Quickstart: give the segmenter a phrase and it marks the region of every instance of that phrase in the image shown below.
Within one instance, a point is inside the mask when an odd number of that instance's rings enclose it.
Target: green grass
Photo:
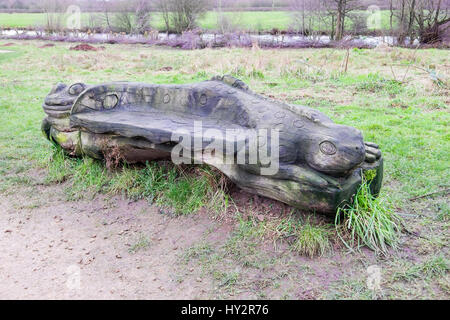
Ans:
[[[330,299],[335,300],[376,300],[377,297],[375,293],[368,289],[366,283],[360,280],[341,280],[331,284],[329,292],[325,295],[325,299],[330,300]]]
[[[287,29],[290,23],[290,18],[289,13],[281,11],[277,11],[273,12],[227,12],[223,14],[231,19],[241,27],[251,30],[271,30],[272,28]],[[0,27],[22,28],[29,27],[41,26],[46,24],[46,15],[42,13],[16,13],[14,14],[0,13]],[[218,29],[217,24],[218,18],[216,12],[207,12],[199,21],[199,27],[209,30]],[[165,26],[162,15],[158,13],[154,13],[152,16],[152,20],[151,25],[158,30],[164,30]],[[82,13],[82,26],[89,26],[89,13]],[[97,13],[94,13],[93,16],[101,16]],[[64,17],[61,21],[65,21]]]
[[[141,250],[145,250],[148,249],[151,244],[151,241],[144,235],[140,235],[137,241],[133,244],[131,246],[129,249],[129,252],[133,254],[136,253]]]
[[[68,161],[63,149],[55,146],[54,151],[45,158],[43,162],[47,166],[47,170],[46,183],[60,183],[65,181],[70,177],[71,173],[72,166],[72,162]]]
[[[149,203],[153,203],[157,199],[158,195],[162,193],[173,185],[174,185],[178,177],[177,168],[160,166],[154,163],[146,163],[145,167],[138,170],[127,165],[123,166],[111,180],[108,187],[108,192],[115,194],[121,193],[125,196],[133,200],[146,199]]]
[[[227,12],[223,14],[228,17],[240,27],[251,30],[271,30],[272,28],[287,29],[290,23],[290,16],[288,12],[278,11],[273,12]],[[0,13],[0,27],[20,28],[42,26],[46,24],[46,15],[42,13],[13,13],[15,14]],[[207,12],[199,21],[199,28],[210,30],[218,29],[217,25],[218,17],[216,12]],[[165,25],[162,15],[157,12],[152,15],[151,26],[159,30],[165,30]],[[90,26],[90,13],[82,13],[82,26],[86,27]],[[94,13],[91,15],[99,17],[102,14]],[[96,24],[101,25],[99,18]],[[61,20],[63,24],[65,20],[63,16]]]
[[[180,257],[179,257],[181,261],[186,264],[190,261],[193,260],[199,260],[204,261],[208,259],[214,251],[211,245],[211,244],[205,242],[201,242],[199,243],[187,248]]]
[[[215,173],[208,169],[198,170],[199,175],[191,173],[187,174],[175,166],[164,163],[146,163],[143,168],[131,167],[126,164],[117,170],[109,171],[102,162],[90,158],[74,159],[68,158],[60,148],[54,147],[53,153],[51,153],[47,163],[48,173],[46,180],[49,183],[61,183],[70,178],[70,186],[66,187],[67,199],[74,200],[93,197],[100,192],[113,195],[120,194],[132,200],[146,199],[150,204],[154,203],[170,210],[177,214],[189,214],[194,213],[204,206],[212,208],[226,207],[226,199],[215,196],[221,192],[215,187],[216,179]]]
[[[392,59],[389,55],[368,50],[352,53],[350,57],[350,71],[346,74],[340,74],[338,67],[345,53],[337,50],[304,50],[262,51],[250,56],[250,51],[243,49],[206,50],[191,52],[153,48],[118,46],[107,46],[106,53],[99,55],[67,51],[67,45],[58,45],[52,48],[40,49],[32,42],[23,42],[32,45],[5,47],[15,52],[6,60],[1,58],[2,99],[0,99],[0,113],[5,120],[0,131],[1,168],[5,173],[19,166],[25,167],[32,161],[40,162],[53,157],[50,145],[42,136],[39,130],[40,122],[44,115],[40,107],[43,98],[56,81],[70,82],[83,81],[92,83],[126,78],[132,81],[141,81],[157,83],[187,83],[204,80],[216,74],[233,73],[238,68],[240,77],[247,82],[258,92],[273,94],[278,98],[301,104],[308,104],[321,110],[338,123],[355,126],[362,130],[366,140],[378,142],[385,156],[385,185],[383,192],[388,191],[393,201],[400,206],[408,198],[439,190],[449,182],[448,162],[450,154],[448,128],[449,117],[445,89],[435,87],[425,91],[419,82],[411,81],[405,84],[393,81],[389,64]],[[142,196],[142,186],[145,182],[136,180],[132,168],[124,168],[122,178],[116,178],[108,188],[120,192],[117,185],[124,184],[130,198],[151,197],[151,192]],[[56,155],[49,168],[49,181],[63,182],[75,171],[72,167],[86,165],[80,160],[66,163]],[[441,65],[448,61],[448,51],[426,50],[418,52],[418,57],[426,64]],[[329,66],[318,74],[315,69],[309,70],[297,60],[309,58],[310,64],[320,66],[322,59],[328,59]],[[426,75],[410,71],[408,78],[427,81]],[[81,176],[76,178],[84,187],[94,183]],[[170,65],[175,69],[170,72],[159,72],[161,68]],[[409,50],[397,49],[398,55],[409,56]],[[21,61],[34,67],[24,69],[19,67]],[[102,174],[94,170],[98,180],[102,183]],[[146,188],[160,188],[157,184]],[[356,72],[360,68],[369,72]],[[255,71],[265,77],[255,76]],[[277,56],[276,62],[270,55]],[[179,188],[187,188],[186,183]],[[200,182],[198,188],[204,188]]]
[[[357,90],[361,91],[365,91],[373,93],[382,91],[388,94],[395,95],[399,94],[404,89],[400,81],[395,80],[387,79],[381,76],[377,73],[369,73],[366,75],[361,75],[357,77],[341,76],[337,79],[342,85],[353,85]]]
[[[318,256],[322,256],[331,249],[330,240],[330,231],[320,226],[310,225],[312,224],[308,223],[299,228],[296,235],[297,237],[292,247],[293,250],[303,255],[308,256],[312,258]]]
[[[0,55],[0,63],[6,62],[11,59],[18,58],[21,54],[21,52],[7,50],[9,49],[6,47],[5,46],[4,51],[8,51],[1,54]],[[1,50],[3,50],[2,48]]]
[[[337,233],[343,228],[345,233],[349,234],[349,240],[345,240],[340,234],[340,238],[349,249],[356,247],[358,248],[364,245],[375,251],[387,255],[389,247],[397,250],[399,238],[399,233],[402,228],[402,223],[400,217],[395,214],[389,206],[383,203],[382,199],[373,197],[370,191],[370,183],[374,177],[373,172],[367,171],[371,176],[363,179],[363,183],[359,188],[357,193],[354,198],[353,203],[344,206],[337,211],[335,221]]]
[[[256,31],[269,31],[273,29],[284,30],[288,30],[293,24],[292,14],[288,11],[244,11],[240,12],[224,12],[223,14],[231,23],[236,28],[241,30]],[[12,14],[4,13],[0,13],[0,27],[19,28],[42,26],[46,24],[46,15],[42,13],[16,13]],[[200,18],[198,22],[199,27],[206,30],[218,30],[218,13],[210,11]],[[81,20],[82,27],[90,27],[101,26],[101,13],[82,13]],[[165,31],[165,23],[160,13],[153,13],[151,16],[151,26],[158,30]],[[389,26],[389,12],[386,10],[381,12],[381,24],[383,30],[387,30]],[[352,24],[349,18],[346,21],[347,28],[351,28]],[[61,18],[61,23],[63,27],[66,20],[64,14]],[[325,29],[325,23],[314,27]],[[360,14],[365,13],[362,10]],[[94,25],[91,24],[94,20]]]
[[[428,74],[412,68],[401,82],[407,67],[393,66],[396,77],[392,74],[391,65],[403,61],[424,67],[434,65],[441,76],[448,81],[449,51],[433,49],[417,51],[395,48],[388,52],[373,50],[351,50],[347,74],[340,68],[346,52],[335,49],[280,50],[214,49],[184,51],[167,48],[124,45],[105,45],[105,50],[97,52],[79,52],[68,50],[71,44],[55,43],[54,47],[40,48],[44,42],[1,40],[0,47],[13,53],[0,54],[0,172],[0,193],[33,196],[42,192],[37,186],[42,184],[59,185],[69,199],[91,198],[99,192],[109,195],[118,194],[133,200],[144,199],[150,203],[167,206],[162,212],[172,211],[177,214],[190,213],[203,206],[209,211],[224,213],[231,201],[221,190],[220,178],[207,168],[197,168],[203,172],[182,170],[153,163],[140,166],[128,165],[109,171],[101,161],[68,158],[41,135],[40,124],[45,115],[42,110],[42,102],[55,82],[75,83],[79,81],[92,84],[117,80],[140,81],[150,83],[192,83],[208,79],[217,74],[236,73],[256,92],[295,104],[305,104],[318,109],[338,123],[357,127],[362,131],[365,139],[379,144],[384,156],[384,182],[379,201],[391,203],[393,212],[406,215],[405,222],[408,228],[426,238],[426,243],[412,236],[398,244],[413,255],[420,255],[421,261],[435,261],[417,271],[408,264],[395,268],[389,264],[396,256],[376,258],[385,270],[417,276],[431,286],[435,286],[441,270],[448,270],[435,257],[446,256],[445,236],[448,232],[448,204],[442,193],[415,201],[410,198],[447,189],[450,183],[448,166],[450,162],[449,105],[449,89],[435,84]],[[268,292],[261,289],[268,281],[275,284],[286,274],[285,263],[264,252],[265,242],[277,244],[275,249],[288,248],[283,257],[290,259],[309,252],[324,253],[319,261],[345,268],[334,256],[340,252],[320,249],[330,247],[334,239],[332,222],[309,220],[295,213],[290,217],[260,220],[255,218],[259,212],[248,212],[250,219],[238,219],[233,232],[220,243],[220,250],[197,250],[198,255],[190,260],[208,264],[205,272],[225,288],[226,293],[240,287],[246,290],[249,286],[262,295]],[[365,278],[359,276],[359,255],[355,252],[350,274],[343,275],[343,280],[333,284],[333,298],[372,297],[364,286]],[[299,267],[299,260],[294,260],[287,283],[313,280],[310,271],[295,277],[291,270],[306,270],[308,265]],[[409,282],[392,289],[390,297],[407,297],[410,286]],[[254,272],[263,273],[265,278],[257,285],[246,280]],[[295,243],[298,239],[312,248],[296,251]],[[172,71],[160,71],[165,66],[172,66]],[[15,42],[14,46],[2,47],[7,42]],[[296,294],[286,289],[291,297]]]
[[[265,265],[264,258],[259,252],[258,247],[264,236],[264,232],[263,225],[258,223],[252,219],[248,220],[241,219],[243,218],[238,216],[238,224],[228,240],[225,244],[225,248],[226,256],[232,257],[238,264],[244,267],[250,267],[258,269],[264,268]]]
[[[405,269],[401,271],[394,274],[392,279],[395,281],[401,280],[406,281],[412,281],[416,279],[426,279],[442,277],[449,272],[450,268],[448,259],[442,256],[436,256],[421,263],[412,265],[411,264]]]
[[[331,225],[324,225],[313,221],[309,218],[305,219],[300,215],[293,213],[287,217],[271,220],[267,220],[259,221],[258,219],[252,218],[245,220],[238,212],[238,219],[239,223],[227,245],[230,252],[236,256],[240,256],[246,262],[251,256],[253,251],[245,252],[241,252],[238,245],[243,241],[248,243],[247,248],[248,248],[262,240],[268,240],[272,242],[276,248],[279,243],[288,243],[291,251],[295,253],[313,258],[323,255],[331,251]],[[243,264],[253,264],[245,262]]]
[[[12,14],[6,13],[0,13],[0,26],[3,27],[18,28],[33,27],[37,26],[44,25],[46,20],[44,13],[16,13]]]

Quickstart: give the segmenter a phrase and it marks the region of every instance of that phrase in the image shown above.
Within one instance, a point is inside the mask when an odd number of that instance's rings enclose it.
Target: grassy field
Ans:
[[[212,288],[219,288],[212,297],[229,297],[249,290],[258,298],[381,298],[392,299],[429,298],[448,299],[450,295],[448,255],[449,225],[449,206],[448,199],[450,151],[449,116],[449,51],[432,49],[415,51],[406,49],[351,50],[347,72],[343,72],[342,63],[347,52],[335,49],[281,50],[233,49],[181,51],[167,48],[124,45],[106,45],[106,50],[95,52],[68,51],[69,44],[58,43],[51,47],[41,48],[44,42],[28,41],[2,47],[7,41],[0,41],[0,84],[2,91],[0,98],[0,196],[31,197],[42,186],[47,189],[59,183],[69,203],[95,198],[98,193],[110,196],[121,194],[133,201],[144,199],[155,206],[176,214],[191,214],[203,209],[219,220],[232,221],[232,227],[224,243],[216,243],[205,238],[193,244],[180,256],[176,266],[181,277],[188,277],[185,270],[196,267],[210,277]],[[240,209],[231,213],[223,209],[223,204],[231,198],[214,187],[219,180],[207,167],[181,173],[175,168],[160,169],[153,165],[108,171],[103,163],[86,159],[70,159],[54,149],[41,135],[40,124],[44,114],[40,105],[54,83],[59,81],[67,83],[81,82],[92,83],[115,80],[140,81],[154,83],[190,83],[208,79],[215,75],[228,73],[243,80],[255,91],[290,103],[307,105],[319,109],[338,123],[354,126],[362,130],[365,140],[378,143],[385,156],[385,178],[381,196],[405,221],[408,233],[402,235],[399,249],[385,258],[366,250],[349,253],[337,240],[332,220],[295,211],[279,216],[269,207],[265,209]],[[382,267],[382,292],[372,292],[365,287],[366,269],[371,263]],[[131,248],[131,252],[145,252],[148,242],[145,234]],[[441,81],[434,81],[425,70],[435,70]],[[340,276],[325,281],[323,276],[338,271]],[[256,272],[261,278],[256,286],[249,286]],[[314,288],[308,293],[298,294],[301,286]],[[322,254],[321,258],[303,258],[309,254]],[[292,234],[296,235],[293,243],[284,241]]]
[[[256,11],[248,12],[225,12],[224,14],[235,28],[252,31],[269,31],[273,29],[288,30],[293,24],[292,16],[291,12],[283,11],[268,11],[260,12]],[[42,13],[16,13],[14,14],[0,13],[0,27],[21,28],[41,26],[46,24],[46,15]],[[218,30],[218,14],[215,12],[207,12],[199,21],[199,27],[206,30]],[[101,14],[95,13],[82,13],[82,26],[89,27],[102,25]],[[160,13],[156,13],[151,16],[151,25],[158,30],[165,30],[165,25]],[[381,11],[381,24],[383,31],[389,28],[389,11]],[[352,22],[347,18],[347,28],[351,28]],[[321,27],[325,30],[327,28]]]
[[[230,17],[232,21],[236,21],[241,22],[247,29],[258,30],[259,27],[264,30],[269,30],[273,28],[287,29],[290,23],[290,16],[288,12],[280,11],[275,12],[235,12],[225,13],[226,16]],[[0,13],[0,27],[20,27],[18,28],[32,27],[40,25],[45,25],[46,21],[46,15],[42,13],[18,13],[14,14]],[[217,29],[217,14],[214,12],[208,12],[199,22],[199,27],[206,29]],[[162,31],[165,27],[162,17],[159,13],[152,14],[152,26]],[[100,16],[100,14],[92,13],[94,14],[84,13],[82,15],[82,26],[89,26],[90,16],[93,16],[95,21],[100,24],[100,18],[95,18]]]

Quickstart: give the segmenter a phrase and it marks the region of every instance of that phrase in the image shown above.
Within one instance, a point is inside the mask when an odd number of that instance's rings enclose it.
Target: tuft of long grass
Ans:
[[[157,203],[161,205],[165,205],[174,209],[176,214],[190,214],[195,212],[205,205],[207,200],[205,196],[208,192],[208,185],[206,179],[202,177],[197,178],[189,177],[190,178],[180,180],[173,184],[169,185],[167,190],[162,197],[158,199]]]
[[[232,202],[232,200],[228,193],[231,183],[231,181],[220,171],[214,168],[209,167],[205,166],[197,167],[195,174],[204,178],[208,186],[207,191],[207,195],[208,201],[206,207],[217,215],[222,216],[226,214],[228,209]]]
[[[113,194],[122,194],[128,198],[134,200],[138,200],[145,199],[152,203],[159,197],[160,197],[162,192],[167,189],[170,185],[175,183],[177,176],[177,172],[175,168],[158,165],[157,163],[149,163],[148,161],[143,169],[133,168],[126,164],[125,163],[121,170],[115,173],[108,186],[107,192]]]
[[[48,156],[45,161],[47,165],[47,172],[46,183],[61,183],[65,181],[71,175],[72,163],[67,160],[67,156],[62,148],[58,146],[52,146],[53,150]]]
[[[372,196],[370,189],[370,182],[367,178],[363,177],[363,182],[359,188],[351,204],[347,204],[336,211],[335,224],[338,236],[349,249],[358,248],[365,245],[378,253],[387,254],[389,247],[397,249],[399,236],[402,226],[401,218],[387,205],[379,198]],[[343,237],[340,233],[343,228],[348,237]]]
[[[224,176],[211,168],[203,166],[201,167],[189,167],[188,169],[178,168],[176,179],[166,184],[156,202],[159,205],[173,209],[175,214],[191,214],[196,212],[203,207],[209,209],[218,214],[226,212],[229,202],[229,198],[225,191],[226,189],[226,184]]]
[[[259,240],[271,240],[276,249],[277,242],[288,242],[291,252],[310,257],[317,257],[323,255],[331,250],[330,237],[331,233],[329,227],[321,223],[319,224],[312,222],[310,218],[305,220],[298,216],[292,216],[279,219],[270,219],[262,221],[256,218],[244,219],[239,213],[237,214],[238,224],[236,229],[227,244],[229,250],[236,256],[242,255],[242,243],[245,243],[246,250],[251,254],[250,248],[259,242]],[[249,257],[242,257],[245,261]],[[258,242],[252,241],[253,240],[258,240]]]
[[[310,257],[321,256],[331,249],[329,238],[329,231],[321,226],[317,226],[313,225],[308,222],[302,226],[296,233],[297,240],[291,245],[291,249],[299,253]]]
[[[200,208],[205,207],[218,214],[223,214],[227,210],[229,203],[229,197],[226,192],[228,181],[224,175],[208,167],[200,167],[184,169],[165,162],[147,162],[143,168],[138,166],[131,166],[125,163],[120,169],[112,171],[107,169],[103,162],[89,158],[73,159],[67,156],[61,148],[55,147],[53,151],[48,157],[46,161],[48,169],[47,181],[60,183],[69,180],[70,184],[65,191],[69,200],[77,200],[88,197],[94,197],[98,192],[112,195],[121,194],[125,197],[135,201],[144,199],[151,203],[155,203],[160,206],[171,209],[176,214],[189,214],[197,212]]]
[[[77,159],[73,161],[75,164],[72,168],[73,177],[71,186],[65,189],[67,195],[70,200],[76,200],[84,198],[87,196],[92,199],[98,193],[104,190],[109,182],[108,172],[102,162],[89,158],[83,158],[81,159]]]
[[[383,77],[377,73],[370,73],[365,76],[360,76],[356,78],[360,80],[356,85],[356,89],[366,91],[372,92],[376,92],[384,90],[390,94],[394,95],[402,92],[403,88],[401,82],[394,80],[390,80]]]

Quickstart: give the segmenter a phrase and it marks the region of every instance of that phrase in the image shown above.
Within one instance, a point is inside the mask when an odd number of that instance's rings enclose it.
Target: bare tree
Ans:
[[[450,23],[449,6],[449,1],[443,0],[418,0],[415,18],[417,25],[419,42],[424,43],[433,43],[442,41],[442,35],[450,28],[449,21]],[[442,29],[441,26],[445,26]]]
[[[102,17],[104,21],[104,23],[109,31],[113,30],[112,29],[111,18],[111,13],[110,15],[111,9],[111,4],[110,2],[106,0],[102,0],[101,5]]]
[[[213,1],[207,0],[156,0],[156,8],[161,12],[166,28],[167,33],[171,30],[181,34],[184,31],[194,29],[197,25],[197,21],[209,8]]]
[[[191,30],[197,27],[197,22],[198,18],[202,16],[209,8],[209,0],[168,0],[169,4],[170,14],[171,14],[170,19],[173,25],[176,32],[181,33],[187,30]]]
[[[132,10],[133,4],[127,1],[123,1],[125,2],[120,3],[113,16],[113,22],[114,26],[117,31],[124,32],[129,34],[133,33],[134,29],[134,18]]]
[[[360,0],[322,0],[325,2],[325,6],[328,7],[328,12],[332,11],[331,15],[332,21],[332,30],[335,30],[335,34],[333,31],[335,41],[336,40],[340,40],[343,38],[345,30],[345,22],[348,15],[352,10],[360,9],[361,5]]]
[[[165,22],[166,30],[168,33],[170,30],[170,6],[169,1],[165,0],[156,0],[155,4],[158,11],[160,11],[162,15],[164,22]]]
[[[392,32],[393,28],[393,24],[394,12],[393,7],[394,9],[394,0],[389,0],[389,5],[390,15],[389,19],[390,23],[390,29]]]
[[[242,12],[234,12],[231,15],[223,12],[222,10],[224,6],[229,9],[232,8],[236,8],[238,1],[236,0],[216,0],[217,27],[223,35],[224,34],[230,32],[236,31],[241,25],[242,19]]]
[[[48,32],[55,32],[63,30],[63,25],[64,13],[67,7],[67,1],[55,0],[46,0],[41,2],[41,9],[44,11],[46,19],[46,25],[45,27]]]
[[[325,9],[323,5],[323,2],[315,0],[291,0],[290,4],[290,8],[292,12],[292,19],[295,29],[305,35],[311,35],[313,36],[322,31],[323,27],[323,14]]]
[[[136,1],[135,10],[135,18],[136,16],[135,25],[135,31],[138,33],[143,33],[149,29],[150,27],[151,2],[150,0],[138,0]]]
[[[441,41],[443,37],[449,28],[450,17],[449,13],[450,5],[450,0],[393,0],[391,8],[391,16],[397,18],[398,22],[398,26],[393,31],[397,38],[398,44],[405,44],[407,39],[411,45],[416,38],[422,43],[433,43]]]
[[[150,25],[150,18],[151,8],[149,0],[135,0],[133,1],[125,1],[118,3],[118,7],[115,10],[114,19],[113,19],[115,28],[119,31],[125,32],[130,34],[135,33],[139,34],[144,32],[149,29]]]

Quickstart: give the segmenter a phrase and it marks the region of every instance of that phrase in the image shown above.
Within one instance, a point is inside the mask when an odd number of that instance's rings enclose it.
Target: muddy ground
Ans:
[[[241,263],[231,254],[226,253],[222,262],[207,257],[224,251],[223,246],[233,235],[234,224],[226,221],[217,221],[204,210],[193,216],[174,216],[144,201],[132,202],[119,196],[110,197],[102,196],[74,202],[67,201],[64,192],[65,185],[41,185],[44,174],[31,177],[33,184],[20,186],[15,190],[0,196],[0,262],[0,298],[5,299],[192,299],[233,298],[242,299],[275,298],[311,299],[319,297],[336,282],[348,277],[349,271],[361,277],[358,281],[364,284],[366,267],[376,260],[370,252],[357,256],[362,261],[354,266],[355,261],[338,252],[326,257],[311,259],[294,254],[281,244],[276,247],[263,241],[255,248],[257,258],[252,260],[255,264]]]
[[[205,210],[191,216],[175,216],[144,201],[133,202],[119,196],[108,196],[98,195],[91,199],[69,202],[63,190],[70,185],[44,185],[45,172],[38,172],[29,176],[31,183],[20,186],[0,196],[0,262],[0,298],[5,299],[230,299],[309,299],[332,298],[389,298],[392,284],[389,280],[381,279],[387,286],[377,293],[367,288],[367,268],[372,265],[392,265],[392,260],[377,257],[369,249],[358,253],[349,253],[338,247],[324,257],[310,259],[294,253],[283,243],[274,244],[270,241],[245,242],[242,238],[237,244],[244,258],[227,245],[235,238],[236,223],[224,220],[218,221]],[[402,288],[402,298],[412,298],[419,294],[442,299],[447,295],[439,288],[429,288],[425,282],[412,285],[405,283],[396,289]],[[419,257],[406,247],[396,255],[402,259],[417,263]],[[390,272],[383,272],[382,276],[389,279]]]

